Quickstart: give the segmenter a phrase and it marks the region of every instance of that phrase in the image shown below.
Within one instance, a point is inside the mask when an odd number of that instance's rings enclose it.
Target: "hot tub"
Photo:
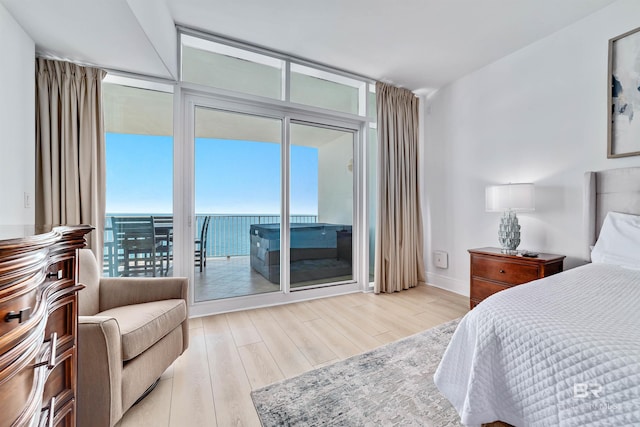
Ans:
[[[291,266],[290,273],[290,282],[294,283],[336,277],[343,277],[352,274],[352,225],[321,223],[291,223],[290,228],[290,260]],[[250,226],[250,259],[251,267],[272,282],[278,284],[280,280],[280,224],[255,224]]]

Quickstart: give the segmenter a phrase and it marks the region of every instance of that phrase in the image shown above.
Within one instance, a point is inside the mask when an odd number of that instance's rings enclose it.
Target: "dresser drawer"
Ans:
[[[58,255],[51,258],[49,266],[47,270],[48,272],[48,277],[49,277],[55,280],[68,279],[74,279],[74,263],[75,257],[68,255]]]
[[[35,275],[34,276],[7,288],[0,290],[0,335],[4,335],[27,322],[32,315],[36,310],[40,293],[39,285],[41,281],[41,276]]]
[[[76,327],[76,297],[72,294],[57,300],[50,304],[50,310],[46,327],[45,336],[50,336],[56,332],[58,340],[57,348],[59,352],[66,350],[70,346],[75,345]]]
[[[35,369],[31,366],[25,366],[19,372],[15,374],[0,386],[0,398],[2,411],[0,417],[0,427],[7,427],[11,425],[23,411],[27,405],[34,386],[34,379]],[[34,357],[29,365],[32,365],[35,361]]]
[[[55,396],[57,404],[61,405],[73,397],[73,391],[74,385],[73,362],[75,358],[75,349],[69,349],[57,358],[56,365],[48,374],[43,394],[43,404],[46,404]]]
[[[9,364],[0,366],[0,427],[7,425],[17,426],[30,425],[31,421],[39,410],[39,400],[44,386],[46,371],[46,367],[38,366],[45,355],[41,341],[42,328],[38,328],[11,350],[3,355],[0,360],[14,360]]]
[[[46,406],[44,406],[40,415],[40,419],[39,426],[47,426],[52,425],[56,427],[72,427],[76,425],[75,416],[75,399],[68,400],[65,404],[60,404],[60,396],[57,396],[47,402],[45,402]],[[54,417],[51,423],[50,417]],[[53,405],[53,412],[50,410]]]
[[[520,264],[501,259],[494,259],[487,257],[477,257],[472,257],[471,274],[472,277],[477,277],[514,285],[525,283],[540,278],[538,266],[534,265],[528,265]]]

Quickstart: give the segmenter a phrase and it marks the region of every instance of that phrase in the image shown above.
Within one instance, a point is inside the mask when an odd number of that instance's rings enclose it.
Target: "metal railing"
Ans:
[[[200,232],[205,216],[211,216],[206,241],[208,257],[246,256],[250,254],[250,225],[255,224],[261,224],[280,223],[280,215],[256,214],[248,214],[244,215],[234,214],[197,214],[195,228],[196,237],[200,237]],[[317,215],[293,215],[289,217],[291,223],[317,223]],[[116,214],[107,214],[105,224],[105,244],[113,243],[112,223],[111,219]],[[148,216],[154,214],[139,214]]]
[[[245,256],[250,254],[250,226],[254,224],[261,224],[280,223],[280,215],[265,215],[261,214],[253,215],[239,215],[211,214],[207,237],[207,257]],[[293,215],[289,218],[291,223],[317,223],[317,215]],[[199,233],[206,215],[200,214],[196,216],[196,229]]]

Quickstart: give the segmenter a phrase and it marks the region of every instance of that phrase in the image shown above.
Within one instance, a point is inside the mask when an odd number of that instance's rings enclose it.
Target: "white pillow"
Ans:
[[[592,262],[616,265],[632,268],[640,268],[640,216],[613,212],[609,212],[605,218],[597,241],[591,253]]]

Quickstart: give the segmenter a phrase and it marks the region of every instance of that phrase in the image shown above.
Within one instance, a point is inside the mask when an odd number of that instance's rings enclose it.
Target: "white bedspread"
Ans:
[[[516,426],[576,426],[597,425],[605,426],[640,425],[640,271],[600,264],[590,264],[501,292],[484,301],[463,318],[445,353],[434,378],[436,385],[458,411],[464,424],[475,425],[500,420]]]

